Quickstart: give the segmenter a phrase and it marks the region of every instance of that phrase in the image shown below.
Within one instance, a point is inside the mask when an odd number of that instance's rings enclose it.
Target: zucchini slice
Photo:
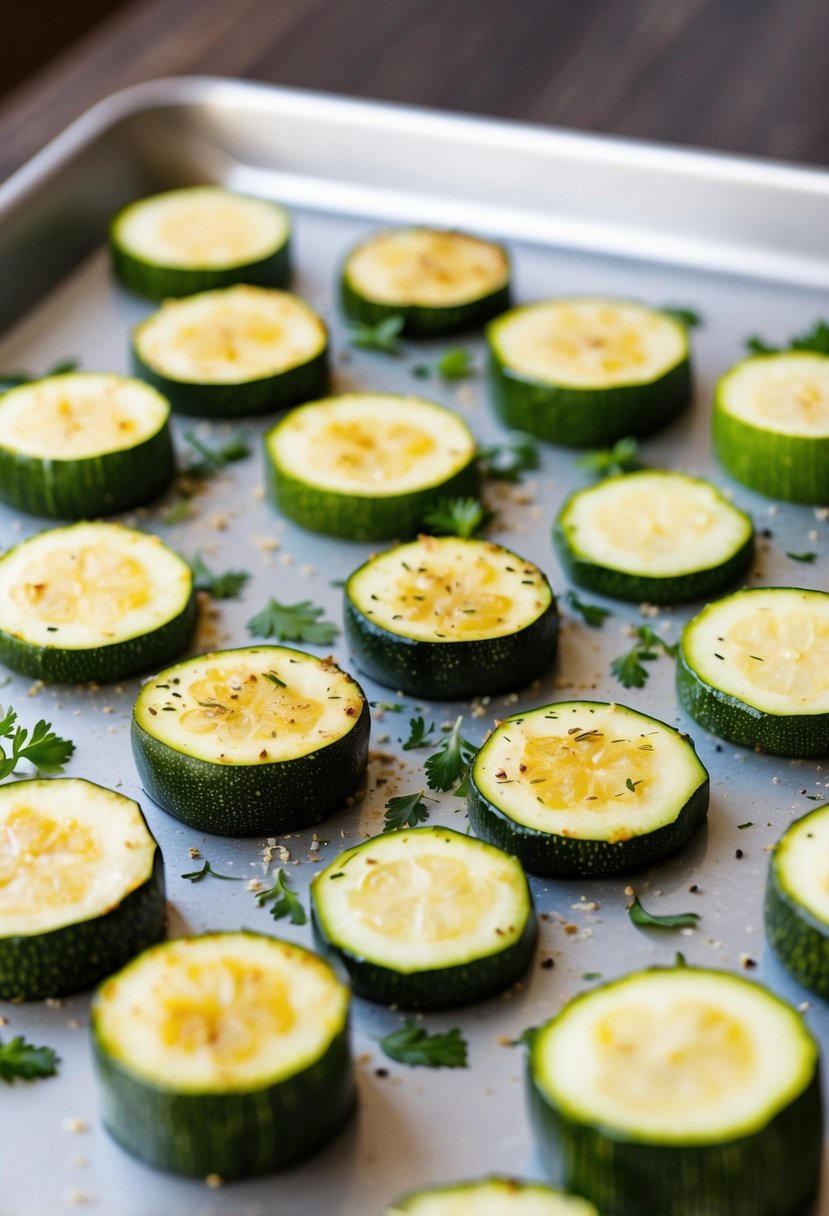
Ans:
[[[675,603],[722,591],[747,571],[754,553],[754,532],[750,518],[727,501],[709,482],[675,473],[649,470],[607,479],[571,495],[564,504],[554,525],[554,541],[563,564],[572,581],[597,593],[634,602]]]
[[[325,323],[306,303],[291,293],[253,286],[239,285],[166,302],[132,331],[132,357],[134,373],[151,384],[168,398],[174,411],[190,415],[239,417],[283,410],[324,393],[328,387],[328,341]]]
[[[776,845],[769,868],[765,904],[765,921],[768,940],[777,957],[799,982],[825,999],[829,999],[829,890],[827,886],[826,857],[829,852],[829,803],[803,816],[788,828]]]
[[[737,480],[767,496],[800,503],[829,503],[829,355],[793,351],[752,357],[738,363],[717,383],[712,421],[714,447],[722,466]]]
[[[491,383],[497,410],[505,424],[555,444],[578,447],[607,445],[627,435],[643,436],[672,420],[691,400],[691,371],[687,328],[667,314],[627,300],[575,297],[546,300],[511,310],[487,326]]]
[[[42,532],[16,546],[0,558],[0,661],[12,669],[48,682],[113,681],[155,668],[185,649],[195,621],[196,609],[191,568],[155,536],[109,523],[81,523]]]
[[[539,1183],[527,1183],[503,1177],[489,1177],[484,1179],[413,1191],[397,1200],[382,1216],[599,1216],[597,1209],[587,1201]]]
[[[29,1000],[65,996],[91,987],[163,936],[166,915],[163,859],[136,801],[80,778],[19,781],[0,787],[0,999]]]
[[[428,510],[444,497],[478,495],[479,482],[475,441],[465,422],[456,413],[421,398],[379,393],[352,393],[315,401],[292,411],[264,436],[266,481],[272,502],[286,516],[311,531],[353,540],[385,540],[416,535]]]
[[[682,846],[705,819],[709,801],[709,777],[688,738],[657,719],[619,705],[585,701],[555,703],[509,717],[498,726],[479,751],[470,771],[468,816],[476,834],[517,856],[530,872],[561,877],[599,877],[625,872],[657,861]]]
[[[351,575],[345,587],[344,616],[345,634],[360,669],[382,684],[416,696],[441,699],[455,699],[510,690],[526,685],[551,664],[557,648],[558,616],[553,593],[545,576],[536,566],[506,549],[485,540],[422,536],[418,540],[393,548],[371,559]]]
[[[149,949],[100,987],[93,1000],[91,1024],[94,1058],[104,1126],[126,1150],[155,1166],[183,1174],[234,1179],[284,1169],[328,1142],[342,1127],[354,1107],[355,1094],[348,1038],[349,992],[323,960],[300,946],[252,932],[225,932],[172,940]]]
[[[773,587],[743,590],[708,605],[686,625],[681,637],[676,678],[680,704],[706,729],[723,738],[763,752],[793,757],[829,756],[829,593],[795,588]]]
[[[482,999],[511,986],[529,967],[538,937],[532,897],[520,862],[499,850],[450,829],[431,827],[386,833],[347,850],[313,879],[311,890],[312,919],[317,947],[345,969],[355,993],[368,999],[412,1009],[443,1008]]]
[[[509,257],[502,245],[457,231],[419,227],[387,230],[375,233],[351,251],[344,264],[341,280],[341,303],[346,316],[372,325],[392,315],[404,317],[406,332],[416,336],[431,336],[480,325],[510,306]]]
[[[367,764],[370,715],[361,687],[332,662],[286,647],[261,645],[201,655],[166,669],[145,684],[135,703],[132,727],[133,753],[142,784],[152,798],[168,812],[200,831],[232,836],[281,834],[318,823],[354,793]]]
[[[822,1144],[822,1116],[818,1045],[799,1014],[768,990],[731,973],[680,967],[638,972],[592,990],[572,1000],[535,1035],[530,1051],[529,1084],[532,1112],[543,1155],[552,1163],[557,1180],[593,1201],[606,1216],[801,1216],[817,1188]]]
[[[165,398],[143,382],[108,373],[76,373],[56,376],[23,385],[0,396],[0,499],[17,509],[52,518],[79,519],[125,511],[151,501],[169,485],[176,470],[168,420],[171,408]]]
[[[275,287],[285,286],[290,276],[289,252],[290,220],[285,209],[269,201],[243,196],[215,186],[203,186],[172,190],[136,201],[119,211],[110,228],[110,250],[115,277],[128,289],[153,301],[186,296],[203,291],[241,283]]]

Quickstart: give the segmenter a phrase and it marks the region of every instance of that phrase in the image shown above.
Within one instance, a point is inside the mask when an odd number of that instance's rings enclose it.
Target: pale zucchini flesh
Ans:
[[[775,850],[773,862],[778,882],[789,897],[814,917],[824,928],[829,939],[829,817],[829,807],[823,806],[802,817],[786,830]]]
[[[351,289],[366,301],[401,308],[418,306],[429,309],[447,309],[478,300],[502,289],[509,280],[509,264],[505,253],[500,245],[456,231],[442,231],[424,228],[394,230],[374,234],[350,254],[346,262],[344,276]]]
[[[717,401],[718,408],[740,421],[761,431],[806,439],[829,439],[829,356],[815,353],[790,351],[777,354],[757,356],[744,360],[723,377],[718,388]]]
[[[478,1181],[460,1183],[420,1190],[402,1198],[385,1211],[383,1216],[598,1216],[597,1208],[587,1201],[539,1183],[526,1183],[504,1178],[488,1178]]]

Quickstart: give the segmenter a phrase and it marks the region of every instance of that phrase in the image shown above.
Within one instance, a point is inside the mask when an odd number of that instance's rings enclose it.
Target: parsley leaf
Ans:
[[[508,1046],[524,1046],[528,1048],[532,1047],[535,1038],[541,1028],[539,1025],[526,1027],[515,1039],[509,1042]]]
[[[464,777],[478,750],[476,746],[461,735],[460,730],[463,720],[462,714],[456,720],[451,730],[445,737],[437,750],[425,761],[427,784],[430,789],[448,790]],[[459,791],[455,791],[458,796],[462,796]]]
[[[466,378],[474,374],[475,368],[469,351],[464,348],[454,348],[445,351],[437,361],[436,370],[441,377],[446,380],[457,380]]]
[[[201,552],[197,551],[190,564],[194,580],[194,586],[197,591],[203,591],[217,599],[230,599],[237,598],[250,578],[250,574],[246,571],[240,571],[228,570],[218,574],[210,570],[202,558]]]
[[[436,729],[433,722],[427,728],[424,717],[420,716],[409,720],[410,733],[408,738],[403,744],[403,750],[413,750],[421,747],[432,746],[435,741],[429,734]]]
[[[76,747],[72,741],[61,738],[51,730],[51,724],[40,719],[29,734],[29,729],[19,726],[17,713],[9,706],[5,711],[0,706],[0,739],[8,739],[12,743],[8,752],[0,742],[0,781],[13,774],[21,760],[27,760],[41,773],[54,775],[61,772]]]
[[[700,919],[700,915],[693,912],[660,916],[646,911],[637,895],[627,909],[631,923],[639,927],[651,927],[667,929],[694,928]]]
[[[48,1077],[56,1074],[59,1057],[51,1047],[45,1046],[37,1047],[27,1042],[23,1036],[17,1036],[4,1043],[0,1040],[0,1080],[10,1084],[17,1079],[32,1080]]]
[[[680,306],[667,305],[662,307],[661,311],[687,328],[695,328],[701,326],[702,322],[702,317],[697,311],[686,307]]]
[[[829,324],[824,320],[818,319],[811,328],[798,335],[794,336],[789,342],[781,347],[775,347],[756,336],[749,337],[746,341],[746,347],[753,354],[771,354],[789,351],[806,351],[824,354],[829,354]]]
[[[423,800],[426,793],[422,791],[390,798],[386,803],[383,832],[398,830],[406,827],[413,828],[429,819],[431,813]]]
[[[190,496],[182,495],[174,499],[172,503],[161,511],[160,516],[161,522],[167,526],[172,526],[192,518],[194,514],[194,509]]]
[[[611,674],[626,688],[643,688],[650,674],[643,663],[655,660],[660,650],[670,657],[676,657],[677,645],[667,643],[649,626],[643,625],[636,628],[634,644],[630,651],[612,660],[610,666]]]
[[[789,559],[806,563],[814,563],[817,557],[817,553],[813,551],[809,551],[798,553],[786,551],[786,555]]]
[[[288,918],[293,925],[304,925],[307,920],[307,915],[297,895],[289,885],[284,869],[280,868],[276,873],[276,880],[273,887],[256,895],[256,901],[259,906],[264,906],[271,902],[270,913],[275,920]]]
[[[625,437],[618,440],[611,448],[599,449],[587,453],[577,461],[577,465],[596,477],[612,477],[639,470],[642,466],[638,456],[638,441],[632,437]]]
[[[199,870],[180,875],[180,877],[194,883],[201,882],[207,875],[226,881],[241,881],[240,876],[233,876],[223,875],[213,870],[209,861],[205,860],[203,867]]]
[[[403,1027],[390,1033],[379,1040],[380,1046],[385,1055],[391,1059],[413,1067],[456,1068],[467,1066],[467,1044],[459,1028],[453,1028],[443,1033],[429,1034],[425,1027],[407,1019]]]
[[[767,343],[756,335],[753,335],[746,339],[745,345],[748,351],[752,354],[758,355],[779,353],[779,348],[774,347]]]
[[[41,378],[37,375],[27,371],[16,370],[0,374],[0,393],[5,393],[11,389]],[[66,357],[57,361],[42,375],[46,377],[67,374],[78,369],[80,365],[80,360],[73,357]]]
[[[186,466],[184,472],[190,477],[209,478],[220,472],[230,463],[246,458],[250,453],[250,446],[246,433],[240,429],[213,449],[208,446],[192,430],[188,430],[183,437],[202,459]]]
[[[611,611],[598,605],[586,603],[580,600],[574,591],[568,590],[565,597],[568,605],[573,611],[581,615],[587,625],[594,628],[600,628],[607,617],[613,615]]]
[[[452,535],[467,539],[477,534],[492,518],[492,512],[488,511],[478,499],[468,497],[462,498],[442,499],[424,515],[423,524],[429,531],[437,535]]]
[[[373,325],[359,321],[352,322],[350,326],[350,342],[353,347],[397,356],[401,349],[400,337],[405,324],[404,316],[395,314],[386,317]]]
[[[478,459],[486,476],[511,482],[519,482],[522,473],[539,467],[540,461],[539,450],[535,438],[522,432],[514,431],[509,434],[503,443],[484,446],[479,450]]]
[[[290,605],[282,604],[271,597],[262,611],[247,622],[247,628],[253,637],[275,638],[279,641],[300,641],[313,645],[325,646],[332,642],[339,632],[339,627],[332,622],[320,619],[326,610],[307,600]]]

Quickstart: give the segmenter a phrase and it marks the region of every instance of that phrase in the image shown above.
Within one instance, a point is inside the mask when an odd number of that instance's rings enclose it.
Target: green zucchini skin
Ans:
[[[10,451],[0,445],[0,499],[16,509],[47,518],[81,520],[119,513],[150,502],[164,492],[175,476],[175,459],[169,426],[166,422],[159,431],[134,447],[91,457],[68,460],[44,459]]]
[[[604,1216],[742,1216],[806,1216],[818,1187],[822,1144],[822,1106],[818,1066],[807,1088],[787,1107],[754,1134],[725,1142],[702,1145],[652,1145],[621,1137],[618,1131],[575,1122],[544,1095],[527,1072],[531,1116],[544,1164],[554,1178],[562,1180],[569,1189],[593,1201]],[[791,1145],[798,1145],[797,1160],[792,1159]]]
[[[518,632],[500,637],[457,642],[434,642],[412,639],[393,633],[367,618],[351,601],[346,587],[344,602],[344,633],[360,670],[382,684],[412,695],[441,700],[449,700],[510,691],[527,685],[552,663],[557,649],[559,618],[554,597],[540,616]]]
[[[144,789],[165,811],[197,830],[227,836],[278,835],[315,825],[339,807],[355,791],[367,766],[371,713],[364,697],[362,711],[348,732],[321,750],[292,760],[250,765],[224,765],[194,758],[167,746],[144,729],[133,715],[131,737],[134,760]]]
[[[152,871],[148,879],[105,914],[43,933],[0,938],[0,1000],[28,1001],[67,996],[89,989],[124,965],[139,952],[164,937],[166,918],[164,867],[161,851],[156,847]]]
[[[653,864],[682,847],[706,819],[710,798],[710,779],[706,778],[694,791],[673,822],[648,833],[615,842],[559,836],[539,831],[512,820],[488,799],[475,782],[474,762],[470,773],[467,809],[470,823],[477,836],[517,857],[528,871],[536,875],[561,878],[600,878],[631,872]]]
[[[283,288],[289,284],[291,276],[290,238],[286,238],[283,245],[265,258],[239,266],[225,268],[201,269],[157,265],[139,258],[128,252],[117,243],[114,233],[117,216],[110,230],[109,249],[115,277],[126,289],[139,296],[155,301],[185,297],[202,291],[229,287],[240,283],[257,286]]]
[[[795,758],[814,758],[829,755],[829,713],[779,715],[760,710],[735,696],[709,685],[699,677],[688,662],[681,640],[676,665],[676,687],[679,703],[686,712],[708,731],[731,742],[765,753]]]
[[[329,387],[328,345],[308,361],[279,373],[243,382],[214,384],[176,380],[163,375],[143,360],[133,342],[131,349],[132,373],[158,390],[168,399],[174,412],[190,416],[215,417],[244,417],[276,412],[325,395]]]
[[[532,434],[549,443],[570,447],[596,447],[610,444],[626,436],[644,436],[666,425],[688,406],[693,391],[690,358],[680,361],[659,378],[649,383],[591,390],[558,386],[518,374],[503,362],[490,343],[488,371],[490,386],[497,414],[506,426]]]
[[[800,984],[825,1000],[829,999],[829,926],[818,918],[811,910],[798,901],[783,880],[779,860],[780,847],[787,833],[783,834],[771,858],[767,879],[764,910],[766,934],[771,948],[781,963]],[[827,811],[826,806],[821,806],[795,822],[798,824]]]
[[[349,540],[362,541],[381,541],[413,538],[422,527],[425,514],[442,499],[448,497],[478,497],[480,489],[480,476],[476,457],[472,457],[467,465],[441,484],[399,495],[377,496],[353,495],[322,489],[304,482],[276,463],[269,452],[265,436],[265,482],[269,500],[282,515],[310,531]]]
[[[0,629],[0,662],[15,671],[51,683],[113,682],[162,667],[186,648],[195,626],[197,607],[195,593],[191,592],[189,599],[179,614],[151,632],[108,645],[88,648],[63,649],[57,646],[37,646]]]
[[[511,290],[509,282],[477,299],[449,307],[427,307],[423,305],[400,305],[382,303],[366,299],[353,288],[344,270],[340,280],[340,300],[342,311],[349,319],[373,326],[391,316],[402,316],[404,320],[403,332],[414,337],[425,338],[478,328],[511,306]]]

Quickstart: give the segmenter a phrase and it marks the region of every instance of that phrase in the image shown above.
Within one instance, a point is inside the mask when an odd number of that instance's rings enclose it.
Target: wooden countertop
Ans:
[[[0,178],[5,177],[95,101],[127,85],[161,76],[197,73],[225,75],[344,93],[820,164],[829,164],[829,83],[825,49],[829,44],[829,6],[821,0],[600,0],[370,0],[132,0],[10,95],[0,108]]]

